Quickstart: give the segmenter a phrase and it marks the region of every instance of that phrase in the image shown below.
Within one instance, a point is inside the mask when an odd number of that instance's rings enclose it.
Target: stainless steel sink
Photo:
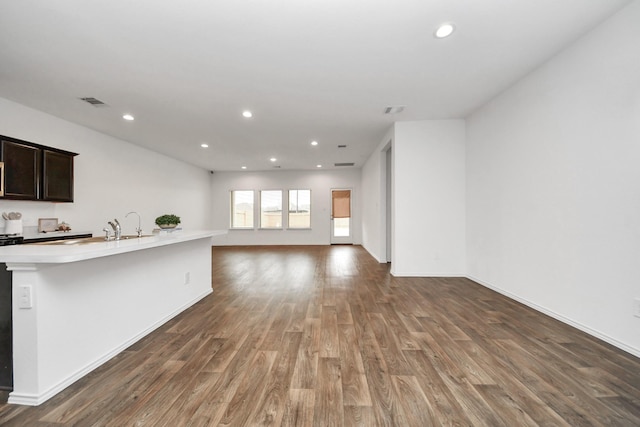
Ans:
[[[136,235],[122,235],[121,238],[121,240],[131,239],[135,239],[148,237],[152,237],[152,235],[143,235],[139,237]],[[104,241],[104,238],[103,239]]]

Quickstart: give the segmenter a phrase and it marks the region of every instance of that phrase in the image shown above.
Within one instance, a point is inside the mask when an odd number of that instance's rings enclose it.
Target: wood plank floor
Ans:
[[[318,246],[310,247],[247,247],[213,248],[213,294],[39,407],[0,404],[0,426],[127,426],[131,425],[166,426],[431,426],[640,426],[640,359],[634,357],[467,280],[458,278],[393,278],[387,265],[380,265],[359,246]]]

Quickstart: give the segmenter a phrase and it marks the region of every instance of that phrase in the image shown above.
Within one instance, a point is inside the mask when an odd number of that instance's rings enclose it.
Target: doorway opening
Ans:
[[[352,235],[351,212],[351,189],[331,189],[331,244],[353,244]]]

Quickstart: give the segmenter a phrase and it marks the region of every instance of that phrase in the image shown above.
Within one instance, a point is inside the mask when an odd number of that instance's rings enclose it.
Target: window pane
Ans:
[[[278,190],[271,190],[267,191],[261,191],[260,195],[261,203],[261,228],[282,228],[282,191]]]
[[[310,190],[289,190],[289,207],[288,224],[289,228],[311,228],[311,220],[310,216],[311,210],[311,199]]]
[[[333,228],[334,237],[350,237],[350,218],[335,218]]]
[[[232,223],[232,228],[253,228],[254,204],[254,193],[251,189],[247,191],[231,191]]]

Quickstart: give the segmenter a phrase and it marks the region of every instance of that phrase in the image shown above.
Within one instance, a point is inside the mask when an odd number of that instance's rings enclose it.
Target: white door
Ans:
[[[331,189],[331,238],[330,240],[331,244],[353,244],[352,235],[351,206],[351,189]]]

